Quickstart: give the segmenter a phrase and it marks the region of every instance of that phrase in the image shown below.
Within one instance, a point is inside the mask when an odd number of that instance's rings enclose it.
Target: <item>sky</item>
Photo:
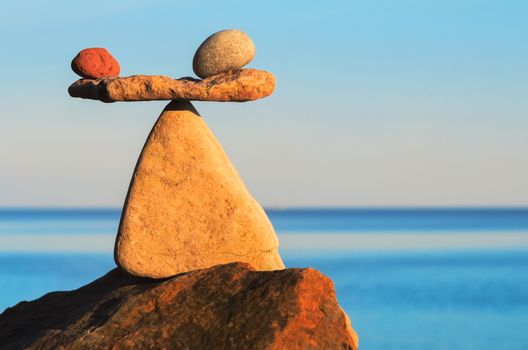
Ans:
[[[120,61],[121,75],[158,74],[176,77],[192,75],[192,58],[196,49],[207,36],[221,29],[236,28],[247,32],[256,44],[257,54],[249,66],[274,72],[278,82],[273,96],[259,101],[244,103],[198,102],[194,104],[216,135],[254,196],[266,207],[338,207],[437,206],[528,206],[528,1],[447,0],[305,1],[99,1],[80,2],[64,1],[12,1],[3,3],[0,15],[0,109],[0,207],[89,207],[122,205],[137,157],[151,128],[166,102],[108,103],[69,98],[66,88],[78,78],[70,69],[71,59],[84,47],[105,47]]]

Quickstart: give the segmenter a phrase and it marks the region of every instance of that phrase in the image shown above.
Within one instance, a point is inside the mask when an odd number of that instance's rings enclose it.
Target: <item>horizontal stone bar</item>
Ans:
[[[271,73],[255,69],[242,69],[229,71],[202,80],[190,78],[174,79],[166,76],[144,75],[137,75],[126,77],[109,77],[97,79],[81,79],[73,83],[68,90],[70,96],[88,99],[99,100],[103,102],[133,101],[170,100],[193,100],[197,101],[240,102],[255,100],[263,98],[271,94],[275,86],[275,77]]]

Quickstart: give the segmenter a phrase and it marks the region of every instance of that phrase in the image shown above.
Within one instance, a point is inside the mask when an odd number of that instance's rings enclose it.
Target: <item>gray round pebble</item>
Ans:
[[[193,60],[193,70],[198,77],[204,78],[235,69],[239,69],[250,63],[255,54],[256,49],[254,44],[247,34],[239,30],[231,29],[217,32],[210,36],[200,45],[195,54]]]

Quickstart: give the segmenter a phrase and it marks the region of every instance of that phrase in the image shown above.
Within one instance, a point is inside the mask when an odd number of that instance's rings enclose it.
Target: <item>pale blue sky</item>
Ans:
[[[195,50],[205,37],[218,30],[234,27],[246,31],[257,45],[257,54],[250,66],[271,71],[277,76],[277,89],[269,99],[243,104],[195,103],[223,145],[256,198],[266,206],[367,206],[528,205],[528,1],[445,0],[441,1],[193,1],[97,1],[81,2],[65,1],[14,1],[3,3],[0,15],[0,78],[0,123],[0,206],[121,206],[136,159],[150,128],[166,103],[161,102],[108,104],[69,98],[66,88],[77,78],[69,68],[71,59],[83,47],[104,46],[121,62],[122,74],[162,74],[178,77],[192,74],[191,61]]]

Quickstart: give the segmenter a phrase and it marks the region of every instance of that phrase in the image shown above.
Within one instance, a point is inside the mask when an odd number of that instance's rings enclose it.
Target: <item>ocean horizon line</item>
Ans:
[[[506,211],[513,210],[528,211],[528,204],[521,206],[492,205],[486,206],[463,206],[458,205],[448,206],[437,206],[433,205],[429,206],[263,206],[264,211],[273,211],[277,212],[284,211]],[[38,212],[81,211],[106,211],[121,212],[123,207],[103,206],[0,206],[0,212],[9,212],[32,211]]]
[[[277,232],[334,232],[338,233],[363,231],[370,232],[380,231],[403,232],[448,232],[463,231],[470,232],[507,231],[528,232],[528,208],[520,207],[495,207],[407,208],[358,208],[330,208],[265,208],[266,212]],[[17,207],[19,208],[0,208],[0,234],[63,233],[83,232],[88,233],[101,233],[117,229],[122,212],[120,208],[99,207],[67,208]]]

